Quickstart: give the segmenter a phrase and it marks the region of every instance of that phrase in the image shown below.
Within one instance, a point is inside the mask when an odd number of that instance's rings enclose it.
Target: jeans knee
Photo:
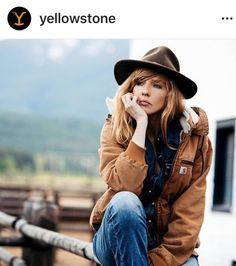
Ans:
[[[127,191],[123,191],[116,193],[113,197],[108,207],[111,207],[116,213],[123,214],[125,218],[125,216],[140,215],[140,213],[143,217],[145,214],[143,206],[140,200],[137,195],[131,192]]]

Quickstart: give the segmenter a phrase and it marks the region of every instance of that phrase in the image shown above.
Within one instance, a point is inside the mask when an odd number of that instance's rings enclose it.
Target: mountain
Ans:
[[[81,119],[69,118],[63,118],[45,117],[41,115],[20,114],[8,113],[0,113],[0,150],[6,150],[21,151],[33,154],[42,154],[55,153],[67,155],[78,154],[82,155],[97,154],[97,150],[99,145],[99,141],[101,126],[97,123]]]
[[[63,118],[47,117],[40,115],[32,114],[0,113],[0,174],[4,173],[8,175],[17,174],[52,172],[58,175],[69,175],[67,174],[77,175],[96,176],[98,173],[98,150],[101,125],[90,120],[86,120],[75,118]]]
[[[129,50],[129,40],[0,40],[0,55],[1,59],[0,68],[1,77],[0,82],[0,112],[11,112],[21,114],[33,114],[47,116],[45,117],[73,118],[96,122],[101,124],[107,112],[104,100],[106,96],[112,97],[117,89],[117,85],[114,79],[113,71],[114,63],[122,58],[128,58]]]

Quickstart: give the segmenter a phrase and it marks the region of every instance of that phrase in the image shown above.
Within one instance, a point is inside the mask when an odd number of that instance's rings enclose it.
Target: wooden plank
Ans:
[[[11,215],[20,216],[22,215],[23,204],[25,200],[29,199],[34,192],[36,191],[41,193],[41,198],[47,198],[51,192],[55,201],[59,206],[60,208],[60,221],[84,221],[88,222],[93,207],[98,198],[101,194],[101,192],[98,193],[93,191],[83,190],[66,190],[44,191],[40,189],[36,189],[36,190],[25,187],[24,188],[10,187],[0,187],[0,210],[7,213]],[[77,206],[77,202],[81,204],[80,202],[86,206]],[[73,206],[67,205],[72,203]]]

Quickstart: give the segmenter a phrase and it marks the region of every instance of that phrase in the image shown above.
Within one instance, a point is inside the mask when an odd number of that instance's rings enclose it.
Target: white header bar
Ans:
[[[17,1],[1,0],[0,17],[0,38],[19,39],[28,39],[81,38],[104,38],[151,39],[156,38],[169,39],[229,39],[236,38],[236,5],[234,0],[227,1],[199,0],[165,0],[131,1],[91,0],[81,1],[75,0],[59,1],[33,1],[25,0]],[[28,14],[21,11],[9,12],[16,7],[23,7],[28,10],[31,16],[31,21],[29,26],[24,29],[19,30],[21,26]],[[16,28],[15,30],[9,25],[8,20],[9,15]]]

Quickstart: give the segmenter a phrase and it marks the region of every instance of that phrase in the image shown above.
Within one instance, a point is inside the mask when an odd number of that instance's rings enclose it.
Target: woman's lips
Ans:
[[[140,106],[146,106],[144,107],[149,106],[152,104],[150,102],[143,100],[139,100],[138,103]]]

